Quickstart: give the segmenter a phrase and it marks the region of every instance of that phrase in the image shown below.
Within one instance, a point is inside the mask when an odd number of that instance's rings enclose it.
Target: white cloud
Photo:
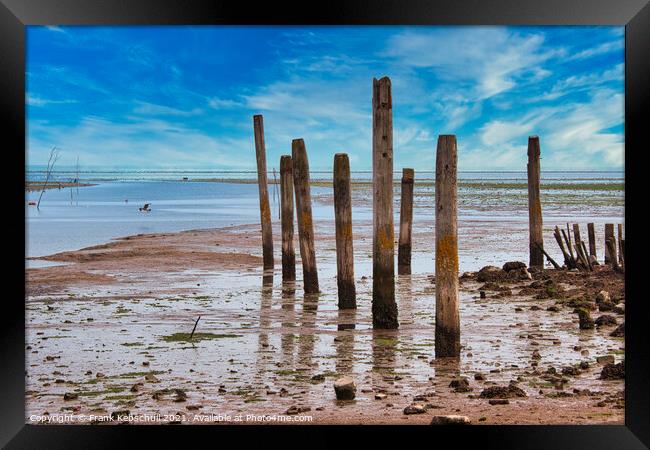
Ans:
[[[569,56],[568,60],[580,60],[590,58],[599,55],[622,50],[624,47],[624,41],[621,39],[617,39],[617,40],[606,42],[595,47],[589,48]]]

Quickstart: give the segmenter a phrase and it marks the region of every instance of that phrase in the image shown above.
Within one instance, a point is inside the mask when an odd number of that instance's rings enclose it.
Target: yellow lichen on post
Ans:
[[[395,300],[393,199],[393,134],[391,80],[387,77],[379,79],[373,79],[372,109],[373,113],[372,153],[373,161],[373,294],[372,303],[373,329],[393,329],[398,328],[398,312]]]
[[[457,226],[457,150],[456,137],[452,135],[440,135],[438,141],[436,163],[435,194],[436,210],[435,224],[436,236],[436,261],[435,265],[436,305],[435,340],[435,351],[436,357],[458,357],[460,353],[460,327],[459,304]]]

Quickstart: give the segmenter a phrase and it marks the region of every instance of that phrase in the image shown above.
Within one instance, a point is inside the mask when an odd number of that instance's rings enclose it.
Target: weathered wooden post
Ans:
[[[414,176],[414,170],[410,168],[404,168],[401,183],[400,225],[398,255],[398,274],[403,275],[411,275],[411,242],[412,226],[413,204]]]
[[[574,239],[576,245],[580,245],[581,240],[581,236],[580,231],[579,224],[573,224],[572,227],[573,227]]]
[[[622,224],[617,224],[617,233],[618,243],[617,247],[618,251],[618,260],[619,264],[622,264],[623,262],[622,241],[623,239],[622,227]]]
[[[607,243],[608,240],[614,240],[614,224],[605,224],[605,264],[611,264],[612,256],[615,258],[617,256],[611,254],[610,249]]]
[[[373,297],[372,304],[373,328],[380,329],[398,329],[398,312],[395,300],[394,269],[394,236],[393,213],[393,141],[391,81],[387,76],[378,80],[373,78],[373,136],[372,140],[373,150]]]
[[[594,256],[592,257],[597,260],[596,242],[595,235],[595,230],[594,223],[588,223],[587,226],[588,230],[589,248],[589,252],[590,256]]]
[[[319,287],[316,263],[310,189],[309,166],[305,145],[303,139],[294,139],[292,142],[292,152],[293,176],[295,195],[300,249],[303,271],[303,284],[305,293],[310,294],[319,292]]]
[[[435,339],[435,351],[436,357],[458,357],[460,353],[459,281],[458,274],[457,221],[457,144],[455,135],[440,135],[438,139],[436,160],[435,199],[436,206],[435,215],[436,250],[435,273],[436,301]]]
[[[530,256],[529,263],[529,267],[538,267],[543,268],[544,264],[543,250],[542,215],[540,193],[540,145],[538,136],[530,136],[528,140],[528,162],[527,166],[528,184],[529,226],[529,252]]]
[[[354,268],[352,226],[351,191],[350,182],[350,169],[348,155],[340,153],[334,156],[333,183],[335,215],[337,266],[338,304],[339,309],[349,309],[356,308],[356,292],[354,278]]]
[[[260,203],[260,210],[262,233],[263,263],[264,271],[273,270],[274,265],[273,252],[273,243],[270,208],[268,194],[266,160],[263,121],[263,115],[254,115],[253,119],[258,178],[258,183]]]
[[[288,155],[282,155],[280,162],[280,186],[281,208],[282,248],[282,276],[283,282],[295,281],[295,253],[293,241],[294,229],[293,230],[294,216],[294,192],[293,181],[292,158]]]

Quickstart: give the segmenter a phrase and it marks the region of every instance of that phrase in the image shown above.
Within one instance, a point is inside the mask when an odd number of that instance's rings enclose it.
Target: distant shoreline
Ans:
[[[25,181],[25,188],[26,192],[40,191],[44,189],[48,190],[53,189],[59,189],[71,187],[84,187],[95,186],[96,184],[85,183],[63,182],[48,182],[47,185],[43,182],[35,182]]]

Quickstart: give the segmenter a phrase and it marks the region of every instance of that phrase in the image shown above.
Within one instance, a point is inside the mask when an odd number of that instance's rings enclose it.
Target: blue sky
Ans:
[[[27,34],[27,165],[45,164],[51,147],[61,148],[60,166],[74,165],[78,155],[83,168],[215,169],[248,170],[255,168],[252,114],[264,114],[268,168],[278,167],[280,155],[290,154],[292,138],[305,138],[311,169],[330,170],[335,152],[349,153],[352,170],[371,170],[372,77],[390,76],[393,88],[394,140],[394,169],[434,170],[437,135],[457,134],[459,150],[459,170],[525,170],[527,136],[540,135],[543,170],[622,170],[624,157],[624,29],[620,27],[401,27],[284,27],[197,26],[133,27],[28,27]]]

